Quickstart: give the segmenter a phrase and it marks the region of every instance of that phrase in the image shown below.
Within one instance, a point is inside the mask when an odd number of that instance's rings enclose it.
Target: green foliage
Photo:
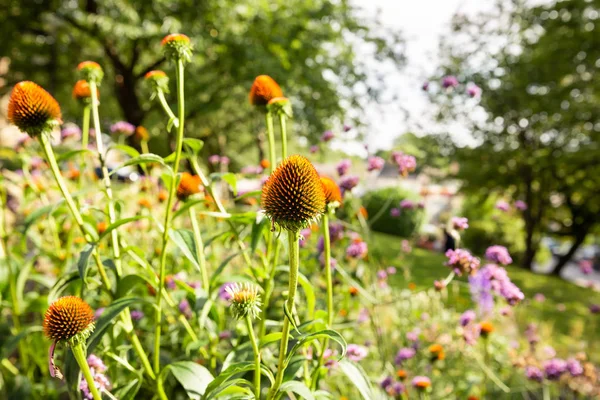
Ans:
[[[394,188],[390,187],[369,192],[365,194],[362,198],[363,203],[368,213],[369,218],[368,222],[372,230],[407,238],[412,236],[418,229],[420,225],[422,217],[422,211],[416,208],[416,204],[418,198],[415,194],[399,188]],[[411,209],[402,209],[399,217],[392,217],[390,213],[393,208],[400,209],[400,202],[403,200],[411,200],[415,204],[415,208]]]

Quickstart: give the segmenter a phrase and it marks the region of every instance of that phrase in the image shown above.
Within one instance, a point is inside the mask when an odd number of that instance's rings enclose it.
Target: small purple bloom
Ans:
[[[400,208],[403,209],[413,209],[415,206],[414,202],[410,200],[406,199],[405,199],[400,202]]]
[[[472,310],[466,310],[460,317],[460,323],[463,327],[467,325],[476,319],[476,315],[474,311]]]
[[[532,380],[538,382],[542,382],[543,380],[543,373],[539,368],[532,366],[527,366],[525,369],[525,374],[527,378],[527,379]]]
[[[340,161],[336,167],[337,172],[340,177],[346,175],[352,164],[350,159],[344,159]]]
[[[401,214],[401,210],[398,208],[392,208],[390,211],[390,216],[395,218],[400,216]]]
[[[228,330],[224,330],[224,331],[219,332],[218,337],[221,340],[226,340],[231,338],[232,336],[232,332]]]
[[[567,360],[566,364],[566,368],[569,373],[573,376],[577,376],[582,375],[584,371],[582,366],[580,362],[573,358],[571,358]]]
[[[311,154],[313,154],[319,151],[319,146],[317,145],[312,145],[309,150]]]
[[[414,156],[408,155],[398,151],[393,151],[391,156],[393,161],[398,167],[399,174],[405,177],[408,176],[408,173],[413,172],[416,168],[416,160]]]
[[[322,134],[321,139],[322,142],[327,142],[331,141],[334,137],[335,136],[333,132],[331,130],[327,130],[329,131],[326,131]]]
[[[343,194],[347,191],[351,191],[353,188],[357,186],[360,180],[361,179],[357,176],[345,176],[347,177],[343,177],[339,183],[340,189],[341,187]]]
[[[534,295],[534,299],[536,302],[543,303],[546,299],[543,293],[537,293]]]
[[[185,298],[180,301],[179,306],[179,310],[187,319],[191,319],[193,315],[191,307],[187,299]]]
[[[452,217],[451,221],[454,228],[455,229],[460,230],[464,230],[468,228],[469,227],[468,223],[468,219],[464,217]]]
[[[361,241],[351,243],[347,248],[346,251],[346,255],[350,258],[361,259],[365,257],[366,257],[368,250],[367,244],[365,242]]]
[[[110,130],[112,134],[121,134],[127,136],[128,136],[132,135],[135,131],[135,126],[132,124],[128,122],[124,121],[121,121],[117,122],[111,126]]]
[[[358,323],[363,323],[369,320],[369,313],[367,308],[361,308],[361,311],[360,309],[359,314],[357,320]]]
[[[81,130],[77,125],[73,124],[67,124],[61,131],[61,140],[64,141],[70,139],[72,139],[76,141],[80,139],[82,134]]]
[[[508,251],[504,246],[495,245],[487,248],[485,253],[485,257],[492,262],[504,265],[508,265],[512,263],[512,259]]]
[[[462,249],[458,249],[454,250],[450,249],[445,254],[448,259],[445,265],[453,269],[456,274],[460,276],[464,273],[471,274],[475,272],[479,268],[480,264],[479,259],[473,256],[466,250]]]
[[[590,312],[593,314],[599,314],[600,312],[600,304],[590,304],[589,307]]]
[[[106,365],[102,361],[101,359],[91,353],[87,360],[88,364],[90,368],[94,383],[94,385],[100,393],[110,390],[111,385],[109,380],[104,373],[107,369]],[[93,396],[86,381],[82,375],[79,387],[82,393],[82,397],[87,400],[92,400]]]
[[[397,269],[393,266],[388,266],[386,269],[387,274],[389,275],[393,275],[397,273]]]
[[[481,94],[482,90],[480,87],[473,83],[469,83],[467,87],[467,95],[468,93],[469,97],[474,98],[479,97]]]
[[[310,228],[304,228],[306,229],[302,229],[300,233],[300,239],[299,243],[300,247],[304,248],[306,245],[307,240],[310,238],[312,232]]]
[[[222,300],[227,301],[231,300],[232,296],[230,294],[227,290],[227,288],[233,284],[229,282],[228,282],[221,285],[218,292],[218,297]]]
[[[422,84],[421,89],[424,91],[428,91],[430,83],[427,81]]]
[[[208,160],[210,164],[214,165],[219,164],[221,159],[220,156],[215,154],[216,155],[213,155],[209,156]]]
[[[96,310],[94,314],[94,319],[97,320],[98,320],[104,311],[105,309],[105,307],[101,307],[97,309]]]
[[[593,262],[590,260],[580,260],[579,262],[579,266],[580,270],[584,275],[588,275],[592,274],[593,270]]]
[[[144,313],[142,311],[138,310],[132,310],[131,313],[131,317],[134,321],[138,321],[142,319],[144,317]]]
[[[385,390],[386,389],[391,386],[393,382],[393,378],[390,376],[388,376],[382,380],[379,385],[380,385],[381,388]]]
[[[510,207],[510,205],[505,201],[501,200],[496,203],[495,208],[501,211],[505,212],[509,211]]]
[[[222,165],[228,165],[230,164],[230,160],[229,157],[225,156],[221,156],[220,161]]]
[[[458,80],[455,76],[451,75],[449,75],[442,78],[442,87],[446,89],[450,88],[454,88],[458,86],[459,84]]]
[[[377,170],[377,171],[382,170],[385,164],[385,160],[383,158],[375,156],[372,156],[368,158],[368,170],[369,172]]]
[[[528,208],[527,204],[523,201],[522,200],[518,200],[514,202],[514,207],[518,210],[523,211],[527,209]]]
[[[346,354],[349,360],[356,362],[360,361],[365,358],[368,354],[368,349],[364,346],[359,345],[355,344],[348,344]]]
[[[556,358],[546,361],[543,365],[545,375],[548,380],[558,380],[563,373],[567,371],[567,364],[564,360]]]
[[[385,270],[379,270],[377,273],[377,278],[381,280],[387,279],[387,271]]]
[[[344,132],[347,132],[351,130],[353,128],[350,125],[346,124],[344,124],[343,129]]]
[[[410,359],[414,357],[416,353],[415,349],[406,347],[408,348],[403,348],[399,350],[395,358],[395,363],[396,365],[400,365],[405,361]]]

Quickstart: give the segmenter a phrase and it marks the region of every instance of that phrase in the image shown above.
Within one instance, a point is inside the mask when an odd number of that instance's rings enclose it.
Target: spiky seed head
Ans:
[[[69,344],[73,344],[77,341],[85,341],[93,331],[94,327],[94,313],[90,305],[80,298],[75,296],[66,296],[60,298],[50,305],[44,316],[43,327],[43,331],[48,338],[54,341],[65,341]]]
[[[84,61],[78,64],[77,69],[81,77],[88,82],[93,81],[98,84],[102,81],[104,74],[102,67],[97,63],[93,61]]]
[[[274,79],[267,75],[261,75],[256,77],[251,88],[249,95],[249,100],[252,105],[259,106],[266,106],[269,102],[271,100],[278,97],[283,97],[283,91]]]
[[[61,123],[61,111],[58,102],[46,91],[41,87],[35,83],[30,81],[23,81],[16,84],[13,89],[9,99],[8,110],[7,116],[9,121],[31,137],[36,137],[43,133],[50,133],[57,126]]]
[[[331,204],[337,202],[340,206],[342,203],[342,196],[341,191],[339,187],[335,181],[330,178],[325,176],[321,176],[320,178],[323,185],[326,201],[327,204]]]
[[[237,319],[242,319],[249,315],[253,319],[258,317],[261,311],[261,306],[260,295],[258,292],[258,287],[255,285],[247,282],[242,284],[236,283],[228,285],[225,289],[230,297],[230,304],[232,312]]]
[[[307,158],[299,155],[292,155],[283,161],[271,175],[263,186],[261,202],[267,216],[276,224],[285,229],[292,231],[297,231],[308,226],[324,212],[326,204],[323,185],[314,167]]]
[[[165,93],[169,93],[168,83],[169,85],[169,79],[165,72],[158,70],[154,70],[145,74],[145,79],[151,86],[153,91],[161,91]]]
[[[91,92],[90,87],[87,81],[82,79],[77,81],[74,85],[72,95],[76,100],[84,102],[88,101],[91,97]],[[100,93],[97,88],[96,93],[99,99]]]
[[[189,37],[183,34],[175,33],[174,34],[170,34],[164,37],[161,42],[165,55],[169,59],[173,60],[177,60],[181,59],[185,63],[191,61],[192,52],[193,48]]]
[[[180,200],[184,200],[188,198],[188,197],[201,191],[202,187],[201,178],[197,175],[193,175],[187,172],[182,173],[180,181],[177,188],[177,195]]]

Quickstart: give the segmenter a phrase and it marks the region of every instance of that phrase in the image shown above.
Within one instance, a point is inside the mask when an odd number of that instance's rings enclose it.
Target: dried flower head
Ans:
[[[253,319],[258,317],[261,311],[261,305],[260,296],[257,286],[246,282],[241,284],[237,283],[233,283],[226,286],[225,290],[230,298],[230,303],[232,312],[237,319],[242,319],[249,315]]]
[[[179,183],[177,189],[177,195],[180,200],[185,200],[190,196],[198,193],[201,191],[202,185],[200,177],[197,175],[193,175],[187,172],[183,172]]]
[[[169,79],[165,72],[158,70],[154,70],[145,74],[145,80],[149,82],[152,87],[152,89],[156,91],[159,90],[165,93],[169,93],[168,85]]]
[[[261,75],[256,77],[251,88],[249,95],[249,100],[252,105],[259,106],[266,106],[270,100],[283,96],[283,93],[280,87],[274,79],[267,75]]]
[[[93,81],[99,83],[103,80],[104,73],[101,66],[97,63],[93,61],[85,61],[80,63],[77,67],[79,73],[83,79],[89,82]]]
[[[75,84],[73,88],[72,95],[74,99],[84,102],[89,100],[91,97],[91,92],[89,84],[86,80],[78,80]],[[97,97],[101,96],[98,89],[96,91]]]
[[[328,177],[322,176],[320,178],[323,185],[327,205],[338,202],[338,206],[342,204],[342,196],[341,191],[339,187],[335,181]]]
[[[161,44],[167,58],[175,60],[181,60],[185,63],[191,61],[192,53],[193,48],[189,37],[183,34],[176,33],[165,36],[162,40]]]
[[[36,137],[43,133],[47,133],[51,132],[53,128],[61,123],[61,111],[58,102],[46,91],[41,87],[33,82],[29,81],[22,81],[15,85],[9,99],[7,116],[9,121],[31,137]]]
[[[305,157],[298,155],[292,155],[283,161],[271,175],[263,186],[261,202],[266,214],[275,223],[287,230],[296,231],[308,226],[325,210],[326,202],[323,185],[313,165]]]
[[[74,296],[66,296],[60,298],[50,305],[44,316],[43,326],[43,330],[46,336],[54,341],[66,341],[70,344],[79,341],[85,341],[93,331],[94,327],[94,313],[90,306],[85,301],[78,297]]]

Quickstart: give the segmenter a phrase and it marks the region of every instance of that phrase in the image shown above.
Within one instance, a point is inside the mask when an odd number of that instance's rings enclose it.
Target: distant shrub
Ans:
[[[418,200],[417,194],[398,188],[386,188],[366,193],[362,198],[363,205],[366,209],[368,213],[368,221],[374,231],[390,234],[402,237],[411,237],[419,228],[422,219],[423,211],[417,207]],[[400,205],[403,201],[412,202],[413,208],[404,208]]]

